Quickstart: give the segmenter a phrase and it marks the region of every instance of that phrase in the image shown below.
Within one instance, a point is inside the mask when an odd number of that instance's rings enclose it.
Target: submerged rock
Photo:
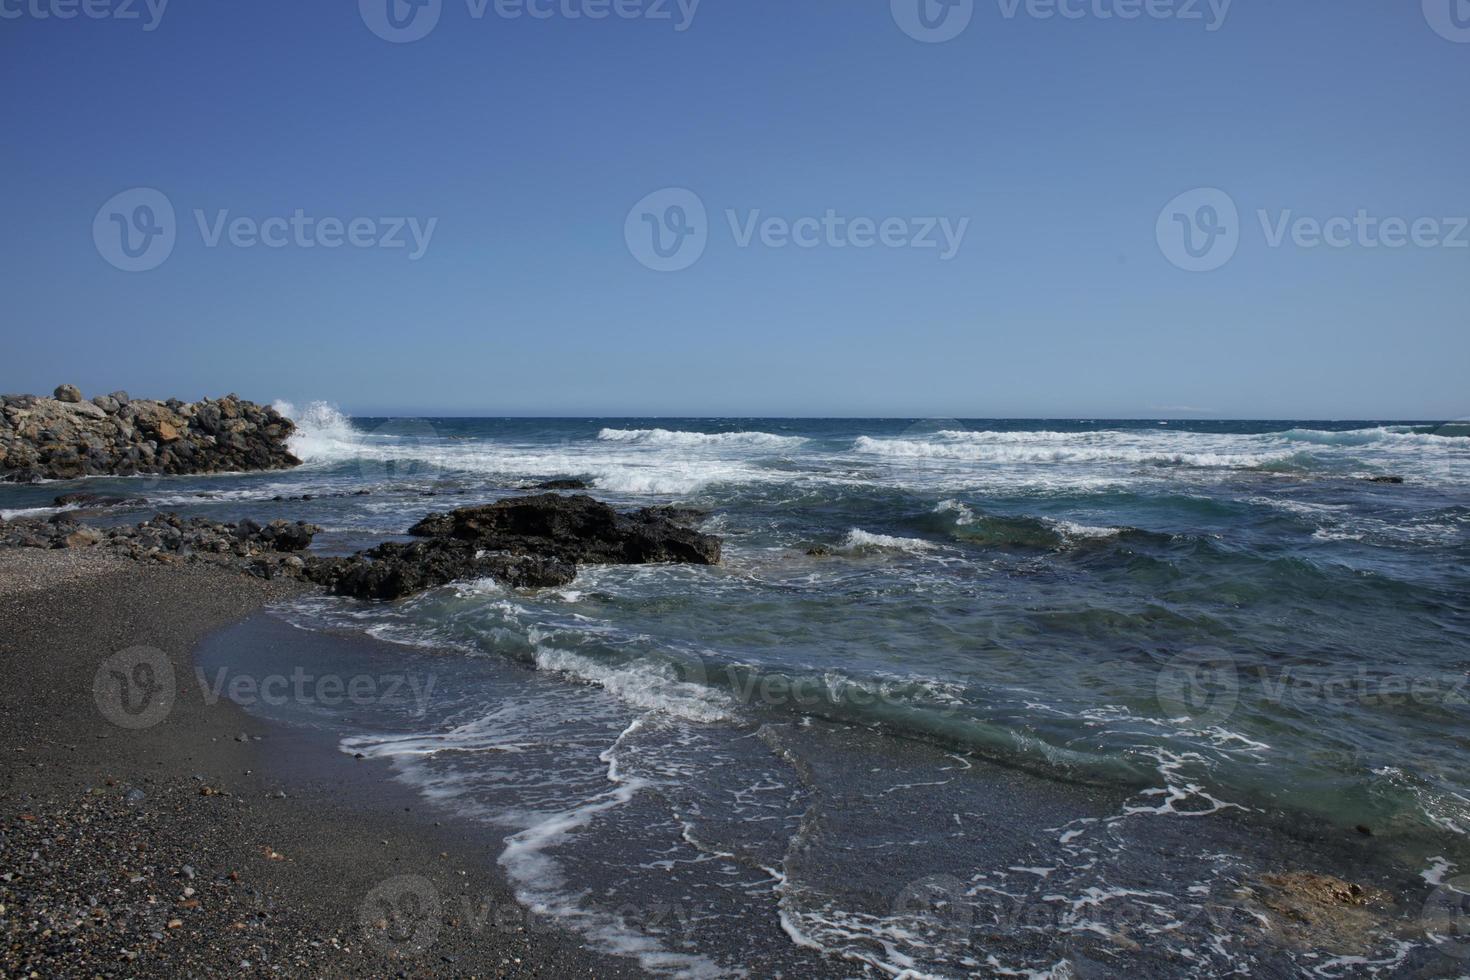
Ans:
[[[1329,875],[1306,871],[1287,871],[1261,875],[1236,892],[1242,908],[1250,913],[1250,927],[1259,930],[1274,943],[1301,949],[1327,949],[1342,955],[1360,955],[1369,951],[1390,930],[1393,901],[1388,892],[1374,886],[1352,883]]]
[[[62,384],[51,398],[29,395],[0,396],[0,481],[22,482],[101,475],[182,474],[280,469],[300,465],[285,445],[296,426],[273,409],[242,400],[234,395],[194,403],[133,400],[123,391],[85,401],[76,387]]]
[[[134,506],[146,504],[146,500],[142,498],[131,498],[114,495],[100,494],[88,492],[74,492],[60,495],[54,498],[53,505],[59,507],[74,506],[95,509],[123,506]]]

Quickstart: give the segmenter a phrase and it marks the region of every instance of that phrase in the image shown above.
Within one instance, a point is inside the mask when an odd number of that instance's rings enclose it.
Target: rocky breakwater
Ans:
[[[192,402],[133,399],[121,391],[84,400],[76,387],[62,384],[50,398],[32,395],[0,395],[0,481],[27,482],[107,475],[184,474],[283,469],[300,464],[285,445],[296,427],[273,409],[229,396]]]
[[[722,540],[686,526],[697,513],[669,508],[648,508],[626,513],[586,496],[542,494],[429,516],[409,531],[420,541],[387,543],[346,558],[306,554],[319,527],[299,522],[275,521],[264,526],[248,520],[231,525],[164,514],[138,524],[99,529],[65,515],[0,522],[0,547],[88,549],[136,560],[166,563],[186,561],[221,565],[264,578],[288,578],[316,584],[336,594],[367,599],[395,599],[455,581],[490,578],[512,587],[557,587],[573,582],[579,564],[636,564],[670,562],[712,565],[720,561]]]

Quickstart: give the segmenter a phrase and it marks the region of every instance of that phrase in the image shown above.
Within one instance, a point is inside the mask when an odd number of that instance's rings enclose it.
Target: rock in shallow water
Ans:
[[[586,495],[545,494],[505,500],[485,506],[464,508],[445,514],[431,515],[409,530],[414,536],[451,538],[487,550],[555,557],[577,563],[634,564],[672,562],[712,565],[721,561],[721,539],[692,530],[679,521],[690,515],[651,507],[625,514]]]
[[[667,562],[714,564],[720,560],[721,540],[680,525],[670,513],[648,508],[625,515],[590,497],[546,494],[428,516],[409,532],[425,541],[385,544],[351,558],[311,559],[304,575],[338,594],[373,599],[394,599],[454,581],[488,577],[511,587],[558,587],[574,581],[577,563],[632,564]]]
[[[678,523],[696,513],[669,508],[649,508],[625,514],[591,498],[551,494],[431,515],[410,531],[423,541],[387,543],[347,558],[304,555],[320,528],[301,522],[274,521],[263,526],[248,518],[232,525],[162,514],[139,524],[100,529],[77,522],[64,513],[49,518],[0,521],[0,547],[93,549],[139,560],[169,563],[182,560],[223,565],[266,579],[288,578],[314,583],[340,595],[379,600],[396,599],[456,581],[491,578],[512,588],[560,587],[575,580],[578,563],[634,564],[672,562],[710,565],[720,561],[721,540]]]
[[[576,578],[576,565],[553,557],[522,555],[488,554],[467,543],[444,538],[408,543],[389,543],[349,558],[318,558],[309,560],[304,576],[338,594],[360,598],[391,600],[456,581],[490,578],[512,587],[554,587],[568,584]]]

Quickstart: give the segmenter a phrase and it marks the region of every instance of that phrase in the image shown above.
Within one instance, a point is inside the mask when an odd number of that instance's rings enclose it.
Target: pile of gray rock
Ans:
[[[0,522],[0,547],[24,547],[50,549],[95,549],[124,558],[165,563],[196,561],[224,565],[268,578],[281,574],[301,576],[307,563],[300,553],[308,548],[319,528],[300,522],[275,521],[265,525],[247,520],[232,524],[212,522],[201,518],[186,519],[173,514],[162,514],[138,524],[103,528],[85,524],[60,514],[50,518],[26,518]]]
[[[84,400],[77,387],[62,384],[50,398],[32,395],[0,395],[0,481],[18,482],[106,475],[185,474],[284,469],[301,463],[286,447],[295,425],[273,409],[231,396],[188,403],[173,399],[164,402],[136,399],[121,391]]]
[[[386,543],[346,558],[306,554],[319,527],[279,520],[264,526],[249,520],[226,524],[165,514],[135,525],[100,528],[79,522],[68,514],[0,522],[0,547],[95,549],[138,560],[167,563],[186,561],[222,565],[263,578],[287,578],[315,584],[337,594],[367,599],[395,599],[456,581],[490,577],[510,587],[554,587],[568,584],[576,578],[578,564],[683,563],[713,565],[721,560],[722,539],[686,526],[698,514],[669,508],[650,508],[624,513],[589,497],[547,493],[432,515],[409,531],[420,541]]]

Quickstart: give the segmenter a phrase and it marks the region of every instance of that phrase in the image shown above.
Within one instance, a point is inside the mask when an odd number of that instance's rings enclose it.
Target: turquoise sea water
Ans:
[[[727,541],[722,567],[587,567],[570,588],[525,593],[471,581],[388,606],[313,597],[274,614],[293,625],[270,656],[308,658],[310,631],[355,631],[400,644],[406,662],[439,678],[422,716],[386,705],[344,714],[298,705],[261,710],[332,732],[344,750],[384,758],[437,805],[481,818],[521,894],[600,944],[674,974],[812,974],[814,957],[838,974],[1110,976],[1115,972],[1343,976],[1466,962],[1465,938],[1426,914],[1470,867],[1470,429],[1457,423],[928,420],[349,420],[318,405],[298,412],[300,469],[284,474],[88,482],[147,496],[150,506],[223,519],[293,517],[323,525],[318,548],[346,552],[398,534],[427,512],[501,497],[527,481],[578,476],[613,504],[683,503],[708,511],[701,526]],[[1308,869],[1374,885],[1394,897],[1388,927],[1359,944],[1266,935],[1241,890],[1262,873]],[[59,485],[3,489],[6,514],[45,506]],[[619,914],[674,900],[677,917]]]

